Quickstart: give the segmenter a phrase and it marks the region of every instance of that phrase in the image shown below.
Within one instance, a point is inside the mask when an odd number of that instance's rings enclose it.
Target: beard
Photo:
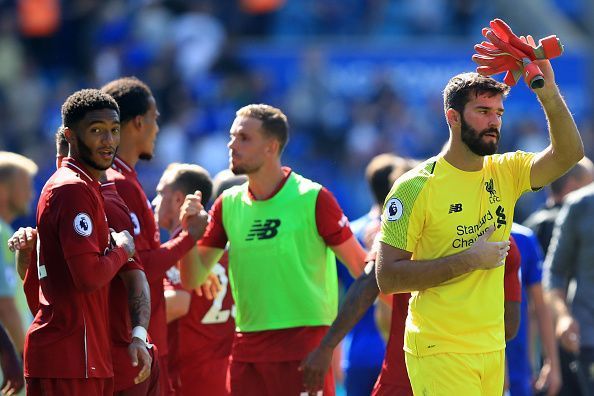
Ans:
[[[76,139],[78,148],[78,153],[80,160],[92,168],[97,170],[104,171],[111,167],[117,153],[117,147],[111,162],[105,166],[99,164],[92,159],[92,152],[90,148],[80,139],[78,135],[75,134]]]
[[[262,164],[242,164],[234,165],[232,161],[230,159],[229,168],[234,175],[248,175],[257,172],[262,166]]]
[[[249,169],[243,166],[236,166],[230,165],[230,169],[234,175],[246,175],[249,173]]]
[[[497,153],[500,134],[496,128],[488,128],[479,132],[468,124],[462,115],[461,122],[461,139],[473,153],[479,156],[485,156]],[[484,142],[483,137],[488,133],[494,133],[498,136],[495,142]]]
[[[141,153],[139,156],[139,158],[140,160],[149,161],[153,158],[153,154],[151,153]]]

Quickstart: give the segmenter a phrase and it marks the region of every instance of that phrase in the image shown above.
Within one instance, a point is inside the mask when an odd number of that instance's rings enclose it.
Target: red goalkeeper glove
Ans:
[[[481,43],[474,46],[476,54],[472,56],[472,60],[480,66],[476,69],[479,74],[488,76],[498,74],[505,72],[504,82],[510,86],[514,86],[521,78],[523,74],[523,63],[509,54],[502,51],[489,42],[484,41]]]
[[[502,19],[496,19],[490,22],[490,27],[501,40],[510,44],[524,53],[532,60],[552,59],[559,56],[563,53],[563,46],[560,41],[555,35],[551,35],[539,40],[539,44],[537,47],[533,47],[514,34],[510,27]]]
[[[530,84],[531,88],[536,89],[544,86],[544,79],[540,70],[536,64],[532,63],[534,60],[549,59],[559,56],[563,51],[563,47],[555,35],[540,40],[538,47],[533,47],[523,38],[516,36],[508,25],[500,19],[496,19],[490,22],[490,28],[484,28],[482,33],[491,43],[484,42],[474,47],[478,54],[472,57],[479,66],[476,71],[484,75],[498,74],[506,70],[508,71],[504,79],[505,83],[511,86],[515,84],[524,72]]]

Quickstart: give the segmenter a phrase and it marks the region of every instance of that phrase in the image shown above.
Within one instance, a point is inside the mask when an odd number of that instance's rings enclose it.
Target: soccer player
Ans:
[[[182,287],[178,265],[171,267],[167,272],[165,291],[168,325],[170,374],[176,387],[177,395],[188,396],[227,396],[226,381],[235,326],[233,314],[234,308],[228,277],[226,254],[216,265],[213,270],[218,277],[222,286],[220,291],[214,299],[201,295],[195,290],[187,290]],[[204,200],[209,201],[213,187],[208,172],[197,165],[175,163],[168,166],[157,187],[157,196],[154,201],[156,217],[159,225],[174,235],[182,229],[179,218],[181,207],[187,194],[200,191]]]
[[[385,205],[376,271],[379,289],[385,293],[411,293],[404,342],[407,369],[414,393],[422,394],[459,395],[499,394],[503,390],[505,333],[504,329],[503,260],[507,253],[515,203],[524,192],[543,187],[562,175],[583,157],[583,145],[575,123],[555,83],[553,69],[548,61],[538,62],[546,81],[543,88],[534,91],[543,108],[548,121],[551,144],[540,153],[513,152],[501,155],[497,154],[503,111],[503,101],[510,88],[491,78],[472,73],[459,74],[450,80],[444,90],[444,108],[450,134],[449,140],[442,152],[401,177],[392,188]]]
[[[317,388],[321,382],[330,365],[333,350],[347,333],[360,319],[379,294],[374,268],[378,244],[377,242],[370,251],[367,258],[368,264],[364,275],[356,279],[347,292],[345,296],[337,317],[326,335],[322,340],[319,347],[309,354],[302,364],[306,389],[311,390]],[[413,394],[406,369],[403,346],[404,331],[410,297],[410,293],[392,294],[391,324],[389,330],[389,336],[381,372],[371,392],[372,396],[409,396]],[[513,338],[516,334],[520,320],[520,309],[521,287],[518,275],[520,264],[520,256],[514,241],[510,238],[510,252],[506,259],[504,280],[505,302],[505,332],[506,340]]]
[[[15,261],[14,255],[7,248],[7,242],[14,231],[10,225],[16,217],[28,214],[30,210],[30,205],[33,198],[33,179],[38,169],[36,164],[29,159],[19,154],[1,151],[0,156],[0,322],[8,332],[19,352],[23,353],[24,343],[24,333],[22,319],[15,302],[15,297],[17,282],[14,265]]]
[[[61,166],[49,179],[42,191],[37,210],[37,271],[39,279],[39,309],[26,335],[24,356],[27,391],[28,395],[59,394],[111,395],[113,391],[113,374],[110,350],[107,306],[108,284],[119,270],[134,255],[134,241],[128,232],[111,233],[112,246],[98,179],[112,164],[120,139],[119,109],[114,99],[98,90],[81,90],[71,95],[62,106],[62,118],[64,133],[69,145],[69,156],[63,160]]]
[[[196,248],[181,261],[181,283],[188,288],[196,287],[220,259],[229,241],[229,272],[233,294],[237,308],[236,329],[230,368],[230,390],[232,395],[258,395],[301,394],[304,390],[299,364],[309,351],[317,346],[336,314],[337,290],[335,255],[356,274],[360,272],[364,262],[365,252],[352,234],[346,217],[328,190],[281,165],[281,155],[288,138],[288,124],[286,116],[278,109],[265,104],[252,104],[238,110],[230,131],[229,152],[231,170],[236,174],[247,174],[248,183],[226,190],[214,203],[207,231]],[[202,211],[199,196],[188,196],[182,210],[191,215]],[[323,395],[334,395],[333,377],[330,372],[325,379]]]
[[[120,396],[147,395],[160,395],[157,360],[153,359],[153,351],[147,343],[146,335],[150,316],[149,286],[136,253],[120,270],[111,282],[109,293],[109,318],[114,376],[114,394]],[[39,286],[33,249],[36,243],[37,230],[29,228],[20,228],[9,241],[10,250],[16,250],[21,276],[24,280],[24,289],[31,311],[34,316],[39,308],[38,290]],[[116,190],[114,184],[106,181],[105,174],[101,178],[101,194],[104,200],[105,212],[109,227],[118,231],[125,230],[132,234],[133,229],[129,212]],[[57,163],[58,169],[62,161],[68,154],[68,145],[62,127],[56,133]],[[106,172],[115,171],[110,168]]]
[[[173,392],[169,381],[167,359],[168,348],[167,343],[167,330],[163,281],[166,271],[188,252],[202,234],[206,225],[206,218],[202,217],[197,218],[202,222],[199,226],[182,230],[178,236],[161,245],[159,232],[150,204],[139,182],[134,168],[139,160],[148,160],[152,158],[157,134],[159,129],[157,122],[159,114],[155,100],[149,87],[141,81],[130,76],[113,81],[102,87],[102,91],[112,96],[119,105],[122,132],[119,150],[114,162],[114,168],[119,172],[108,174],[109,179],[114,182],[118,192],[130,210],[134,227],[134,237],[138,254],[145,271],[150,286],[151,316],[148,330],[159,354],[160,381],[163,394],[167,395]]]

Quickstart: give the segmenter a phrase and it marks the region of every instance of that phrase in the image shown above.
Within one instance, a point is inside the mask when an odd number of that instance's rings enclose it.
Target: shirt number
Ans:
[[[223,301],[227,293],[227,287],[229,280],[226,274],[225,268],[220,264],[218,263],[213,267],[212,272],[218,277],[221,284],[221,290],[213,301],[213,303],[211,307],[201,320],[201,324],[214,324],[223,323],[229,320],[229,318],[233,313],[231,309],[223,310],[222,307]]]

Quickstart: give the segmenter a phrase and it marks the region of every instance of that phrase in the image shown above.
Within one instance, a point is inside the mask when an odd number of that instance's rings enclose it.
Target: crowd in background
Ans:
[[[158,159],[139,169],[140,177],[151,192],[163,167],[174,160],[199,163],[213,173],[227,167],[226,141],[234,110],[248,103],[268,102],[285,110],[291,120],[292,140],[285,157],[288,163],[327,185],[337,196],[350,218],[363,214],[370,199],[363,185],[363,167],[375,154],[388,151],[419,158],[437,154],[447,139],[439,90],[421,97],[417,89],[402,85],[382,67],[373,67],[363,89],[352,83],[353,76],[325,66],[333,43],[361,42],[370,47],[387,42],[387,51],[409,51],[400,44],[412,38],[421,52],[433,52],[444,44],[472,49],[472,43],[480,39],[478,33],[490,15],[498,13],[497,4],[478,0],[440,1],[398,1],[314,0],[294,1],[140,1],[24,1],[0,3],[0,115],[2,119],[1,148],[26,154],[40,164],[39,184],[53,169],[53,136],[60,123],[60,105],[68,94],[81,87],[96,86],[123,75],[136,75],[151,85],[161,111]],[[539,150],[548,143],[543,120],[537,111],[532,119],[521,112],[506,117],[501,149]],[[298,64],[290,76],[283,75],[283,63],[272,64],[264,72],[246,59],[258,57],[263,46],[270,53],[294,52]],[[577,116],[588,154],[592,154],[594,135],[590,119]],[[579,16],[585,4],[556,1],[555,5],[571,18]],[[521,218],[527,216],[543,199],[535,199],[517,212]],[[462,67],[473,68],[468,56]],[[348,55],[357,59],[356,47]]]

